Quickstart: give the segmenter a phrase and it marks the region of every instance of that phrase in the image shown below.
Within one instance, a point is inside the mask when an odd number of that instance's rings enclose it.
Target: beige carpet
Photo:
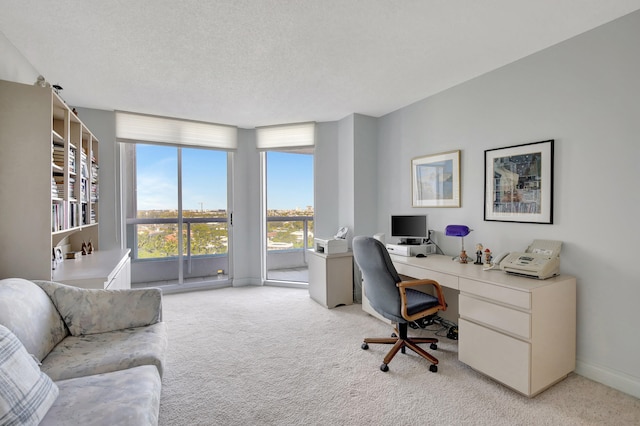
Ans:
[[[440,360],[438,373],[431,373],[426,362],[410,351],[396,356],[386,374],[378,369],[388,347],[374,344],[367,352],[360,348],[362,337],[388,336],[392,330],[386,325],[363,312],[360,304],[327,310],[310,299],[306,290],[271,287],[244,287],[168,295],[164,295],[164,318],[169,328],[170,348],[164,377],[160,413],[160,425],[477,425],[640,425],[640,400],[574,374],[535,398],[526,398],[488,379],[457,361],[457,343],[443,337],[435,354]]]

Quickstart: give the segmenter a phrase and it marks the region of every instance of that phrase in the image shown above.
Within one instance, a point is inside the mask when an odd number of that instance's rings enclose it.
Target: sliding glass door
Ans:
[[[220,150],[144,144],[125,144],[126,155],[128,159],[127,188],[127,245],[132,251],[132,282],[157,285],[186,284],[216,284],[229,279],[229,243],[227,175],[229,153]]]
[[[313,190],[313,149],[291,151],[269,151],[263,152],[264,185],[263,204],[265,206],[264,241],[263,251],[265,260],[265,281],[300,283],[308,283],[308,271],[306,250],[312,247],[314,221]]]

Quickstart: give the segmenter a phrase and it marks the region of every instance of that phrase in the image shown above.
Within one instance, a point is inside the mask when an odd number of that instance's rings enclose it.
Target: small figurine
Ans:
[[[35,81],[34,85],[37,86],[45,88],[50,87],[50,85],[41,74],[37,78],[36,83]]]
[[[483,246],[481,243],[477,243],[479,244],[476,244],[476,260],[473,264],[480,265],[482,264],[482,254]]]
[[[92,239],[90,239],[87,245],[87,254],[92,254],[93,250],[93,246],[91,240]]]
[[[491,263],[492,257],[490,249],[486,248],[484,252],[485,256],[485,264],[490,265]]]
[[[84,240],[83,240],[81,248],[82,255],[86,255],[87,253],[87,245]]]
[[[468,262],[468,257],[465,250],[462,250],[459,257],[459,262],[463,264],[467,264]]]

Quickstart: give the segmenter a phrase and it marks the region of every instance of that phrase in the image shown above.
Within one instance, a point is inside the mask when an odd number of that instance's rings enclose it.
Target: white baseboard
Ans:
[[[233,287],[252,286],[271,286],[293,288],[308,289],[308,283],[296,282],[288,282],[282,281],[266,280],[262,281],[256,278],[247,278],[239,279],[233,278]]]
[[[640,379],[629,375],[625,373],[577,360],[575,373],[630,395],[640,399]]]
[[[234,287],[251,286],[261,286],[262,284],[261,280],[258,278],[235,278],[234,276],[232,286]]]

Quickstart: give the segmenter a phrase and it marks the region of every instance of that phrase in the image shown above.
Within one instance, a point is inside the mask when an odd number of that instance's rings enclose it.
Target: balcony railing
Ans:
[[[309,225],[313,223],[313,216],[267,216],[267,230],[268,250],[296,249],[303,250],[310,248],[309,241],[309,237],[313,238],[313,231],[309,229]],[[302,222],[302,228],[290,224],[296,222]],[[275,226],[276,223],[282,223],[279,227]]]
[[[267,221],[267,280],[308,282],[307,259],[307,249],[311,248],[313,237],[313,216],[268,216]]]
[[[306,251],[312,247],[313,231],[313,216],[268,216],[267,221],[267,268],[269,272],[290,269],[303,269],[307,268]],[[178,218],[136,218],[127,220],[129,240],[129,245],[132,249],[132,258],[137,261],[154,260],[168,260],[178,258],[177,228]],[[191,274],[194,260],[202,261],[206,258],[226,258],[228,254],[228,230],[226,217],[204,218],[182,217],[185,228],[183,232],[183,255],[186,262],[185,274]],[[194,239],[194,227],[200,223],[214,226],[207,235],[197,235]],[[148,242],[140,244],[142,238],[147,238]],[[145,232],[139,232],[141,227],[145,227]]]

